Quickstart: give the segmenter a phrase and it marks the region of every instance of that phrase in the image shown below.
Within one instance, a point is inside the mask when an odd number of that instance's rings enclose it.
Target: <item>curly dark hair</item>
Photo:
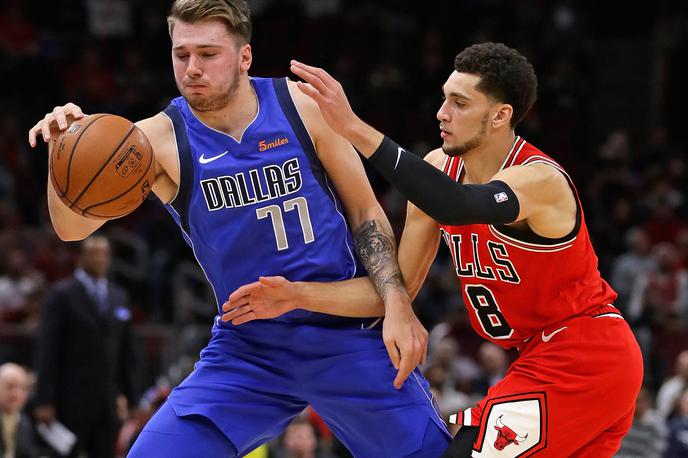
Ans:
[[[486,42],[486,43],[475,44],[461,51],[455,58],[454,65],[457,72],[478,75],[482,79],[475,88],[498,102],[509,104],[513,107],[513,114],[509,124],[513,129],[524,117],[534,103],[537,97],[537,79],[533,67],[527,59],[516,50],[501,43]]]

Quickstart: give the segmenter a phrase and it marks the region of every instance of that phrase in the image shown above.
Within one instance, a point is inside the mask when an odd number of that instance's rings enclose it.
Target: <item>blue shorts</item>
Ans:
[[[383,344],[380,325],[372,329],[362,329],[361,320],[342,320],[341,325],[316,326],[312,324],[256,321],[239,326],[214,326],[212,338],[192,372],[171,394],[165,407],[149,421],[129,456],[145,457],[166,456],[156,444],[164,440],[174,456],[199,456],[192,439],[172,429],[188,430],[182,426],[171,426],[173,412],[179,419],[195,419],[197,429],[199,417],[216,432],[198,436],[205,441],[226,441],[216,446],[223,456],[241,456],[280,434],[294,417],[310,404],[355,457],[438,457],[445,450],[451,438],[435,407],[427,382],[416,368],[399,391],[391,384],[396,374]],[[181,452],[189,448],[189,455]]]

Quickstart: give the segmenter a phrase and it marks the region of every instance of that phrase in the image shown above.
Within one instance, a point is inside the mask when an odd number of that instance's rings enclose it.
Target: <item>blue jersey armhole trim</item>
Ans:
[[[272,80],[275,92],[282,110],[298,139],[302,149],[308,158],[313,175],[316,179],[326,195],[330,196],[325,179],[325,172],[316,152],[309,135],[290,94],[287,83],[287,78],[276,78]]]
[[[188,217],[191,194],[191,188],[194,178],[194,170],[192,162],[190,146],[184,122],[178,108],[175,105],[171,104],[163,111],[172,122],[178,151],[180,171],[180,178],[179,189],[177,195],[169,204],[178,213],[180,220],[178,222],[186,234],[190,234]]]

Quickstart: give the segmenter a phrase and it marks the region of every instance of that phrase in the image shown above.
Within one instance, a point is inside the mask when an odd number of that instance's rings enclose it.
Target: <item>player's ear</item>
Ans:
[[[500,127],[506,124],[509,124],[513,113],[513,107],[509,104],[501,104],[497,105],[492,117],[492,124],[494,128]]]
[[[250,44],[243,44],[240,49],[240,70],[244,72],[248,71],[252,63],[252,50]]]

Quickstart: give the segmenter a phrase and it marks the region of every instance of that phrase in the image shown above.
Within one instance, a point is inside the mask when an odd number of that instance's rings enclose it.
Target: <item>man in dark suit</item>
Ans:
[[[82,452],[93,458],[105,458],[114,456],[114,445],[118,426],[117,399],[125,396],[131,405],[136,399],[138,375],[130,321],[128,297],[125,291],[107,279],[110,262],[110,247],[107,238],[95,236],[83,241],[80,263],[73,276],[56,284],[47,296],[42,312],[40,330],[37,340],[37,364],[38,380],[35,415],[38,421],[49,423],[56,418],[77,435],[77,443],[71,455],[75,456]]]
[[[14,363],[6,363],[0,366],[0,457],[25,458],[37,458],[39,453],[32,423],[30,419],[22,410],[26,404],[29,382],[29,376],[24,368]]]

